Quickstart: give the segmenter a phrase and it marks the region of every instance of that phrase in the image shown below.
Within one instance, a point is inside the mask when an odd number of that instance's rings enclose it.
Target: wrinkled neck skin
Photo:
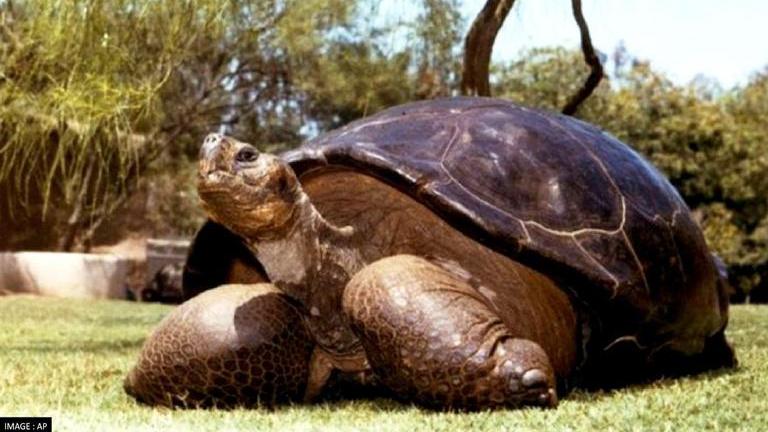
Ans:
[[[351,227],[337,227],[327,222],[314,207],[305,193],[299,189],[294,214],[282,235],[277,238],[257,238],[249,240],[250,246],[263,266],[271,282],[304,305],[307,312],[306,322],[318,345],[331,354],[347,355],[360,350],[360,343],[351,331],[341,310],[341,300],[346,283],[365,265],[359,252],[351,246],[355,233]]]

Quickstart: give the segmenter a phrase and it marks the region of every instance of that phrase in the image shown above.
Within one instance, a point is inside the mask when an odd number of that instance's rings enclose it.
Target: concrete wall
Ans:
[[[44,252],[1,252],[0,257],[0,294],[25,293],[62,297],[85,298],[126,298],[126,279],[129,268],[128,261],[112,255]]]

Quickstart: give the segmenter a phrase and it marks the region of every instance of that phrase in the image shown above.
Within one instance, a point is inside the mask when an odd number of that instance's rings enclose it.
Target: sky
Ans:
[[[595,47],[608,54],[622,41],[630,54],[650,60],[654,68],[666,73],[676,82],[687,82],[699,75],[715,78],[726,87],[745,83],[752,73],[768,65],[768,0],[583,0],[583,9]],[[554,45],[579,47],[578,28],[573,20],[569,0],[518,0],[498,35],[494,50],[494,59],[512,59],[522,47]],[[484,1],[466,0],[461,13],[472,18],[482,8]]]
[[[583,10],[590,28],[593,44],[600,51],[610,55],[622,41],[629,54],[641,59],[650,60],[653,67],[682,85],[699,76],[717,79],[725,88],[746,83],[752,73],[762,69],[768,65],[768,0],[582,0]],[[497,38],[493,53],[493,61],[513,60],[523,48],[558,45],[577,49],[580,43],[578,29],[573,19],[569,0],[517,0]],[[461,12],[468,26],[485,3],[485,0],[462,0]],[[408,15],[413,3],[407,0],[385,0],[387,11]]]

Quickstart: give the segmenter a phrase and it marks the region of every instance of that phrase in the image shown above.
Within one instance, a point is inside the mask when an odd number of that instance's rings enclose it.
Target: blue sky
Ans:
[[[678,83],[685,83],[700,75],[717,79],[725,88],[746,83],[751,73],[768,66],[768,0],[582,0],[584,13],[587,18],[595,47],[608,54],[622,41],[630,54],[651,61],[654,68],[663,72]],[[513,59],[520,50],[529,47],[559,45],[574,48],[579,46],[578,30],[571,14],[570,0],[517,0],[498,37],[494,49],[493,61]],[[407,0],[384,0],[382,8],[387,14],[412,16],[412,2]],[[485,0],[463,0],[461,10],[468,25],[484,4]]]
[[[583,9],[589,24],[594,45],[603,52],[610,52],[623,40],[628,51],[637,57],[649,59],[656,69],[662,70],[677,82],[687,82],[700,74],[715,78],[727,87],[746,82],[750,74],[768,65],[768,0],[695,0],[583,0]],[[512,58],[522,47],[552,45],[575,47],[579,45],[578,30],[572,18],[569,0],[518,0],[497,39],[494,58]],[[462,12],[467,16],[473,16],[481,9],[484,1],[465,1]]]

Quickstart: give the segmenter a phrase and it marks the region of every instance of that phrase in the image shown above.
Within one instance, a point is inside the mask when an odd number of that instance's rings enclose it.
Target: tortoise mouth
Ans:
[[[207,171],[202,170],[198,173],[197,184],[197,189],[199,198],[205,210],[209,214],[219,206],[233,205],[233,201],[241,201],[241,197],[246,197],[245,202],[249,201],[255,204],[258,201],[250,201],[253,196],[253,187],[247,184],[242,176],[225,169],[218,168]]]
[[[201,170],[198,174],[198,195],[203,202],[209,205],[222,205],[227,206],[236,205],[242,208],[255,208],[267,202],[274,193],[269,183],[275,180],[261,176],[252,176],[242,170],[235,169],[235,171],[220,167],[216,167],[210,170]]]
[[[225,188],[236,186],[238,176],[225,169],[219,168],[215,168],[208,170],[203,170],[202,168],[198,174],[198,189],[200,193],[210,189],[214,189],[218,190]],[[242,184],[242,179],[238,182]]]
[[[200,158],[198,165],[198,178],[201,180],[206,179],[214,180],[223,175],[233,175],[231,164],[226,159],[217,154],[212,157]]]
[[[233,177],[231,173],[220,169],[215,170],[211,171],[204,174],[200,174],[199,180],[203,182],[210,183],[216,183],[220,182],[224,180],[228,177]]]

